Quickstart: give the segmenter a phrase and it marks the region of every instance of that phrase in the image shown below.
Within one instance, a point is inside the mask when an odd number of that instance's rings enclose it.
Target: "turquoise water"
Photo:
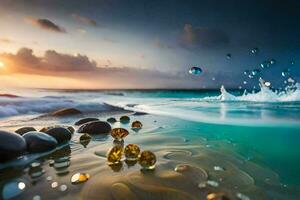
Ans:
[[[165,125],[171,130],[170,134],[183,136],[189,140],[194,140],[198,138],[204,138],[210,141],[221,141],[230,146],[230,150],[245,158],[264,166],[276,172],[279,176],[282,183],[299,186],[300,184],[300,154],[299,150],[300,142],[300,112],[299,89],[292,93],[280,94],[275,93],[263,87],[260,91],[243,95],[244,91],[236,90],[232,91],[204,90],[151,90],[89,91],[64,91],[44,90],[34,91],[30,93],[19,93],[23,97],[14,99],[6,98],[0,98],[0,115],[4,121],[12,116],[33,115],[45,113],[63,107],[75,107],[85,112],[104,111],[111,109],[109,105],[121,107],[128,110],[142,112],[162,116],[162,119],[166,119]],[[10,123],[8,119],[6,125]],[[169,121],[167,119],[174,119]]]

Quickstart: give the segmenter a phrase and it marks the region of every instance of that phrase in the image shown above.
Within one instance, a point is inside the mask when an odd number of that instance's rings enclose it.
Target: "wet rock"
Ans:
[[[31,152],[32,153],[43,152],[52,150],[57,147],[57,142],[55,138],[47,134],[41,132],[31,131],[33,132],[28,132],[22,136],[25,140],[27,145],[27,151]]]
[[[81,114],[83,113],[79,110],[75,108],[62,108],[64,109],[60,109],[49,114],[52,116],[57,116],[55,117],[63,116],[67,116]]]
[[[95,121],[99,121],[99,119],[97,118],[84,118],[79,120],[74,124],[78,126],[84,124],[88,122]]]
[[[115,118],[111,117],[112,118],[108,118],[107,121],[108,122],[112,124],[117,122],[117,120]]]
[[[58,144],[60,144],[66,142],[70,140],[72,136],[71,132],[67,129],[62,127],[54,127],[56,128],[52,128],[46,131],[45,133],[53,137],[57,140]]]
[[[127,116],[121,116],[120,118],[120,122],[125,124],[130,122],[130,118]]]
[[[3,162],[16,158],[21,155],[25,153],[26,149],[26,143],[24,138],[19,135],[15,133],[3,131],[0,131],[0,162]]]
[[[75,130],[72,126],[67,126],[69,127],[65,127],[72,133],[70,134],[74,134]]]
[[[22,135],[28,132],[32,131],[36,131],[36,129],[32,127],[24,127],[17,129],[15,132],[21,135]]]
[[[80,144],[84,146],[85,149],[87,146],[90,142],[92,138],[89,134],[85,133],[86,134],[81,135],[79,139]]]
[[[148,115],[148,113],[142,112],[134,112],[136,113],[131,114],[135,116]]]
[[[84,124],[78,129],[78,133],[87,133],[92,135],[99,134],[107,134],[111,131],[111,127],[109,123],[102,121],[92,121],[94,122],[89,122]]]

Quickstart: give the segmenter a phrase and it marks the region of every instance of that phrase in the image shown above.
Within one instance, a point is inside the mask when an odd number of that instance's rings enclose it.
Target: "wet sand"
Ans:
[[[300,196],[299,188],[291,187],[282,184],[277,174],[268,168],[246,159],[232,150],[232,144],[225,141],[209,141],[205,138],[198,137],[191,140],[177,133],[177,129],[171,125],[180,121],[153,115],[130,115],[131,121],[138,120],[142,122],[144,126],[140,131],[136,132],[130,129],[130,124],[125,125],[118,122],[112,126],[125,128],[131,132],[124,140],[124,145],[131,143],[136,144],[143,150],[149,150],[155,153],[157,158],[155,171],[143,171],[138,163],[123,161],[120,165],[108,166],[106,159],[106,152],[114,145],[112,136],[93,137],[89,144],[82,145],[79,141],[81,134],[75,133],[70,143],[49,154],[29,156],[26,162],[17,162],[6,168],[0,170],[0,186],[3,200],[10,195],[15,196],[11,199],[83,199],[97,199],[106,200],[110,199],[121,200],[147,199],[151,200],[168,199],[172,200],[207,199],[208,193],[225,194],[230,199],[240,199],[244,200],[253,199],[257,200],[264,199],[296,199]],[[64,118],[63,120],[59,119],[25,120],[19,123],[7,122],[4,128],[12,131],[25,124],[36,127],[37,129],[54,124],[73,125],[78,118]],[[72,175],[79,172],[91,175],[88,181],[75,185],[70,182]],[[121,115],[117,113],[102,114],[101,120],[113,116],[117,118]],[[26,184],[23,189],[19,189],[19,182]]]

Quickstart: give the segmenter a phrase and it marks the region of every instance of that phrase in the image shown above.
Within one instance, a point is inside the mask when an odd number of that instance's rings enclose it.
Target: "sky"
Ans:
[[[300,79],[300,0],[229,0],[225,1],[213,0],[150,0],[42,0],[0,0],[0,87],[69,88],[76,89],[147,88],[218,88],[222,85],[231,88],[243,87],[249,88],[257,85],[259,77],[271,82],[273,87],[281,87],[288,76],[282,77],[281,72],[289,69],[289,76],[296,80]],[[246,70],[252,70],[258,68],[262,72],[251,80],[242,73]],[[189,74],[189,69],[194,66],[201,67],[203,73],[197,76]],[[261,68],[260,64],[271,59],[275,59],[277,63],[267,68]],[[257,54],[250,53],[253,48],[258,48]],[[232,55],[230,59],[226,59],[228,54]]]

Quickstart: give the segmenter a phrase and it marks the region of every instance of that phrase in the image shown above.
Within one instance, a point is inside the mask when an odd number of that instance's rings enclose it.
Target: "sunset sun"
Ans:
[[[5,64],[4,63],[0,61],[0,68],[6,67],[5,66]]]

